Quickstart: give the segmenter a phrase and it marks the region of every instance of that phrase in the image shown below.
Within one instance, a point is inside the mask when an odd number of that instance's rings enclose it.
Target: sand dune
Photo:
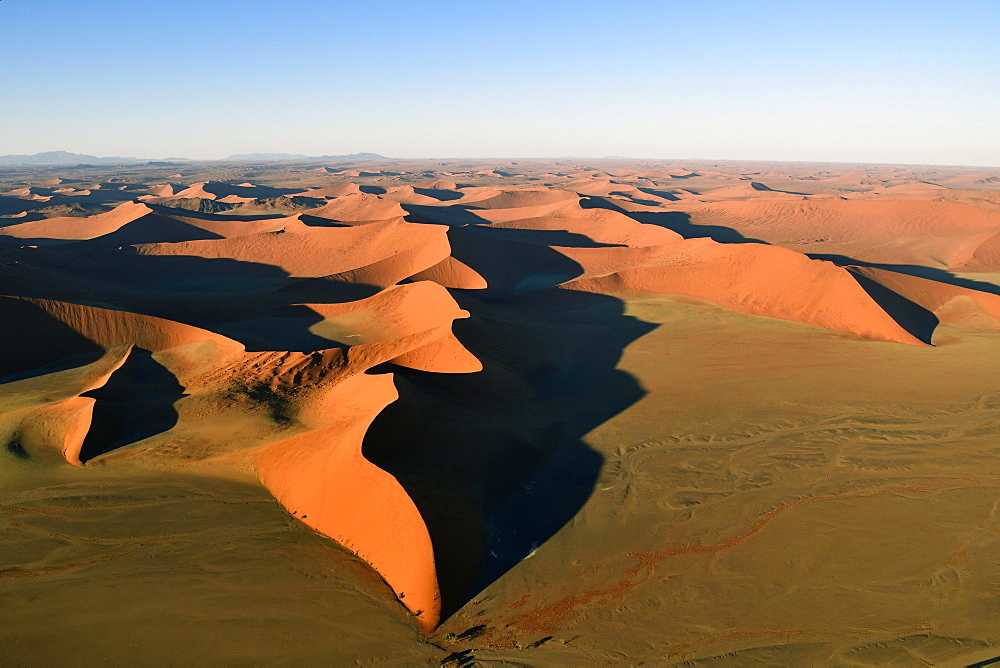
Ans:
[[[213,193],[207,191],[204,187],[209,184],[206,182],[192,184],[188,187],[181,190],[174,195],[175,198],[198,198],[214,200],[217,196]]]
[[[831,200],[809,201],[767,201],[710,203],[669,207],[687,215],[692,226],[727,228],[745,236],[806,252],[837,254],[865,261],[936,266],[947,266],[964,261],[963,254],[968,246],[989,230],[995,230],[1000,224],[1000,213],[965,203],[887,200],[883,201],[849,201]]]
[[[397,218],[367,225],[333,228],[308,226],[297,220],[289,220],[278,230],[248,234],[228,238],[170,243],[146,243],[135,246],[142,255],[179,255],[215,259],[231,259],[237,261],[277,266],[291,276],[338,276],[343,280],[388,286],[439,262],[448,256],[449,249],[444,229],[407,223]]]
[[[323,206],[309,211],[308,215],[340,222],[359,222],[384,220],[404,216],[407,212],[396,202],[374,195],[358,192],[339,196]]]
[[[46,300],[10,297],[3,297],[5,308],[18,309],[17,319],[25,318],[23,311],[27,306],[39,313],[38,318],[47,317],[55,327],[66,327],[84,340],[106,348],[124,345],[137,345],[151,351],[158,351],[195,342],[208,341],[222,348],[227,348],[237,344],[225,338],[184,324],[132,313]],[[32,345],[47,347],[46,343],[33,336],[36,326],[17,335],[23,341],[30,340]],[[15,358],[22,358],[19,353]]]
[[[789,250],[754,244],[725,245],[703,240],[686,242],[677,251],[649,259],[645,265],[567,283],[567,287],[608,292],[643,291],[693,296],[737,311],[809,324],[854,334],[867,339],[920,345],[919,335],[928,339],[934,325],[917,321],[911,325],[908,317],[877,301],[846,270],[831,263],[812,260]],[[591,250],[574,249],[571,256],[585,266],[586,261],[579,256]]]
[[[456,190],[458,187],[457,182],[446,179],[439,178],[433,179],[417,184],[417,187],[424,189],[437,190]]]
[[[362,303],[332,306],[312,306],[325,316],[318,333],[336,330],[334,335],[360,342],[348,349],[342,379],[325,392],[320,389],[333,377],[322,374],[309,393],[322,395],[306,399],[301,419],[310,422],[314,430],[265,447],[256,458],[256,468],[263,482],[293,515],[354,551],[381,574],[426,631],[434,628],[440,621],[441,607],[433,549],[428,531],[415,505],[394,477],[365,459],[360,448],[369,423],[396,397],[391,375],[368,376],[361,372],[390,360],[401,366],[433,372],[466,373],[482,370],[480,363],[451,336],[450,320],[466,316],[438,285],[417,283],[388,290]],[[353,321],[360,323],[359,334],[343,334]],[[300,376],[309,370],[297,367],[295,384],[301,386]],[[413,313],[416,304],[423,312]],[[435,299],[442,305],[433,309]]]
[[[803,197],[803,193],[793,193],[775,190],[758,181],[749,181],[738,185],[726,186],[708,191],[705,195],[712,200],[739,199],[799,200]]]
[[[170,184],[163,184],[150,187],[148,192],[151,196],[167,198],[174,196],[174,187]]]
[[[244,624],[226,627],[234,608],[273,594],[276,620],[294,614],[301,630],[324,620],[337,630],[335,647],[305,647],[291,631],[255,646],[245,662],[341,663],[375,657],[417,664],[486,662],[556,665],[722,661],[807,665],[980,659],[997,645],[988,615],[995,549],[997,335],[1000,330],[1000,176],[981,169],[606,160],[408,162],[227,172],[225,166],[185,166],[185,185],[158,165],[120,180],[112,171],[50,172],[2,180],[4,225],[0,229],[0,424],[0,518],[6,522],[0,589],[14,604],[0,611],[14,663],[43,647],[55,664],[92,658],[29,620],[36,609],[96,653],[104,639],[89,604],[129,616],[123,631],[170,630],[195,609],[226,638],[255,638]],[[274,512],[266,527],[212,531],[211,559],[202,532],[234,514],[250,513],[247,498]],[[127,590],[144,565],[156,564],[145,584],[176,582],[172,596],[139,596],[122,604],[107,593]],[[204,494],[205,509],[196,513],[175,495]],[[214,662],[224,649],[198,645],[202,661]],[[182,641],[155,657],[178,663]]]
[[[318,198],[335,197],[343,197],[349,195],[361,193],[358,185],[350,182],[345,182],[332,185],[312,188],[293,194],[296,195]]]
[[[136,202],[127,202],[106,213],[84,218],[78,217],[54,217],[12,226],[0,227],[0,235],[24,239],[75,240],[80,239],[89,239],[113,233],[125,225],[144,216],[151,214],[152,210],[144,204]]]
[[[1000,232],[989,234],[985,239],[977,240],[958,255],[955,263],[957,267],[964,270],[993,272],[1000,271]]]
[[[850,267],[853,273],[869,278],[933,313],[942,321],[959,323],[968,326],[996,331],[1000,330],[1000,294],[993,293],[871,267]]]
[[[490,195],[488,190],[472,193],[462,190],[467,193],[462,202],[474,205],[478,209],[515,209],[522,210],[527,208],[557,206],[570,202],[575,199],[572,194],[546,189],[525,189],[521,190],[505,190]]]
[[[367,461],[361,454],[361,444],[365,431],[378,412],[396,398],[391,379],[385,376],[367,377],[355,377],[364,383],[362,389],[349,382],[343,385],[344,398],[349,400],[342,423],[288,439],[270,446],[256,461],[262,482],[289,511],[310,526],[339,542],[369,563],[378,571],[417,618],[422,629],[433,630],[440,618],[440,595],[437,587],[431,541],[417,508],[392,476]]]
[[[439,284],[447,288],[464,289],[484,289],[488,287],[487,281],[477,272],[453,256],[450,255],[440,262],[409,277],[416,280],[428,280]]]
[[[640,223],[624,214],[612,210],[597,208],[584,208],[576,204],[561,208],[547,216],[520,218],[497,222],[491,225],[490,229],[533,230],[565,231],[567,236],[577,236],[585,238],[596,244],[637,247],[656,246],[677,242],[683,239],[680,235],[664,227]],[[529,238],[527,234],[519,238]],[[544,235],[536,235],[540,238]]]

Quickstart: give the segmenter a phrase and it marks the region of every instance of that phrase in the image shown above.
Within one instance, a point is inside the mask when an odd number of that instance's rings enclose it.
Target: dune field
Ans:
[[[558,161],[390,161],[347,163],[193,163],[5,169],[0,179],[0,664],[447,665],[970,665],[1000,654],[1000,169],[877,165],[566,160]]]

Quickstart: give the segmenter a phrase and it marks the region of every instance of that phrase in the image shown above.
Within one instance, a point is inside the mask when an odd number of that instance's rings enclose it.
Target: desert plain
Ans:
[[[14,168],[0,172],[0,659],[4,665],[188,664],[249,665],[968,665],[1000,656],[1000,170],[959,167],[565,159],[163,164]]]

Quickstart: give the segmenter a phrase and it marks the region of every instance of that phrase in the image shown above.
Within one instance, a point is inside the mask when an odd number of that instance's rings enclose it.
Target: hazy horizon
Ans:
[[[18,65],[0,75],[8,97],[0,116],[0,154],[32,154],[56,149],[99,156],[218,158],[240,153],[273,152],[315,155],[373,152],[399,159],[545,159],[622,156],[642,160],[773,161],[982,166],[1000,166],[1000,91],[990,83],[1000,79],[1000,4],[978,1],[947,8],[930,2],[843,3],[822,8],[786,2],[715,2],[703,7],[640,3],[626,12],[600,3],[482,3],[438,2],[426,7],[393,2],[373,6],[296,0],[278,6],[258,1],[146,3],[142,12],[118,0],[81,4],[58,0],[0,2],[0,25],[8,37],[0,47],[0,57]]]
[[[808,165],[880,166],[907,167],[976,168],[993,169],[1000,168],[1000,163],[993,165],[981,164],[880,162],[836,160],[794,160],[747,158],[714,158],[657,156],[644,157],[613,155],[602,156],[588,155],[523,156],[509,155],[478,156],[473,155],[430,155],[410,157],[387,156],[346,160],[344,164],[356,164],[368,161],[377,163],[381,160],[400,162],[460,161],[466,162],[515,161],[547,162],[552,161],[622,161],[676,163],[715,163],[722,164],[759,163],[763,164],[780,163]],[[121,156],[82,154],[98,158],[149,161],[226,162],[244,155],[281,155],[289,152],[271,152],[249,151],[227,156],[192,158],[180,155],[160,156]],[[302,158],[254,158],[263,162],[321,161],[324,156],[304,154]],[[14,163],[8,166],[47,167],[64,167],[72,163]],[[58,148],[23,155],[33,156],[40,154],[59,152],[79,154],[75,151],[63,151]],[[334,158],[345,158],[352,154],[326,154]],[[373,153],[359,150],[358,154]]]

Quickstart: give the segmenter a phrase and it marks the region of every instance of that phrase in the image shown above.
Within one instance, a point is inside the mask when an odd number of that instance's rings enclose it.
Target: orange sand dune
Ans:
[[[222,181],[206,181],[192,184],[188,187],[177,192],[169,197],[181,199],[188,199],[193,198],[223,201],[229,203],[245,202],[260,198],[276,197],[289,194],[293,189],[277,188],[261,186],[248,182],[236,184]]]
[[[345,182],[332,185],[315,188],[311,188],[298,193],[294,193],[294,195],[317,198],[343,197],[343,196],[360,194],[361,192],[357,184],[350,182]]]
[[[735,185],[716,188],[704,193],[705,197],[712,200],[735,199],[802,200],[803,194],[799,193],[792,193],[774,190],[762,183],[755,181],[750,181]]]
[[[44,406],[27,414],[19,426],[17,434],[18,439],[34,449],[44,452],[58,453],[66,462],[75,466],[84,465],[81,455],[86,438],[91,429],[95,399],[88,397],[78,396],[66,400]]]
[[[416,185],[416,187],[434,190],[456,190],[458,186],[455,181],[439,178],[422,182]]]
[[[450,321],[469,314],[458,308],[442,287],[429,283],[416,283],[392,288],[361,302],[338,305],[309,305],[326,318],[316,329],[333,337],[358,337],[344,356],[285,355],[272,372],[266,364],[262,373],[272,375],[271,386],[295,388],[308,394],[300,399],[302,408],[298,419],[311,427],[311,431],[260,448],[254,459],[260,479],[292,514],[362,557],[377,570],[427,631],[440,621],[441,607],[433,547],[427,529],[416,506],[393,476],[369,462],[361,452],[362,439],[373,418],[396,397],[391,375],[367,375],[361,372],[388,361],[431,372],[466,373],[482,370],[482,366],[451,334]],[[358,335],[342,334],[353,329]]]
[[[442,287],[431,282],[424,281],[392,286],[367,299],[337,304],[307,304],[309,308],[323,316],[322,330],[331,334],[325,337],[351,346],[395,339],[435,328],[456,318],[468,317],[468,313],[460,308]]]
[[[255,198],[251,197],[243,197],[236,195],[229,195],[222,197],[218,197],[216,201],[227,203],[238,204],[242,204],[250,202],[253,202]]]
[[[491,186],[478,185],[476,186],[466,186],[455,189],[462,195],[463,203],[468,204],[480,199],[487,199],[501,194],[505,191],[499,187]]]
[[[759,201],[712,202],[700,204],[674,203],[663,208],[686,213],[694,225],[727,227],[746,236],[805,252],[834,253],[866,261],[934,266],[948,266],[965,261],[964,254],[968,247],[990,231],[1000,228],[1000,212],[956,202],[840,200],[790,201],[763,200]]]
[[[209,184],[205,182],[192,184],[188,187],[174,194],[174,198],[195,198],[208,199],[212,200],[216,199],[216,195],[205,190],[205,186]]]
[[[418,192],[417,189],[411,186],[398,186],[385,189],[386,191],[379,196],[385,199],[397,202],[401,204],[434,205],[440,204],[441,200],[428,194]]]
[[[135,246],[139,253],[145,255],[175,255],[234,260],[275,266],[295,277],[317,277],[337,275],[341,280],[387,286],[436,264],[449,255],[449,248],[445,228],[415,224],[396,219],[350,227],[310,227],[297,220],[289,219],[281,229],[228,238],[172,243],[148,243]]]
[[[644,291],[693,296],[737,311],[819,326],[873,340],[923,345],[921,341],[897,322],[846,270],[831,263],[812,260],[790,250],[754,244],[729,245],[717,244],[709,240],[684,242],[676,251],[665,253],[645,266],[566,283],[566,287],[609,292]],[[560,249],[584,267],[595,249]]]
[[[434,282],[448,288],[477,290],[488,288],[488,283],[480,274],[464,263],[453,257],[449,256],[440,262],[410,277],[415,280],[426,280]]]
[[[630,193],[639,191],[637,187],[614,182],[610,180],[578,179],[561,185],[561,187],[567,190],[571,189],[581,195],[600,196],[605,196],[615,193]]]
[[[481,370],[481,365],[457,341],[449,330],[452,320],[468,317],[468,312],[459,308],[443,287],[430,281],[422,281],[388,288],[367,299],[339,304],[305,304],[324,319],[311,327],[311,331],[319,336],[353,347],[398,339],[446,327],[434,341],[433,347],[442,349],[439,364],[425,363],[418,366],[395,357],[395,364],[437,372],[462,373]],[[414,350],[407,350],[405,355],[412,355]]]
[[[853,273],[869,278],[933,313],[943,322],[953,322],[975,328],[1000,331],[1000,295],[971,288],[959,286],[882,269],[866,267],[850,267]]]
[[[152,209],[142,203],[134,202],[127,202],[106,213],[88,217],[55,217],[0,228],[0,235],[25,239],[73,240],[90,239],[110,234],[129,223],[152,213]]]
[[[238,342],[208,331],[180,323],[144,315],[50,300],[2,296],[0,305],[7,313],[4,319],[21,320],[29,316],[35,321],[30,330],[12,333],[17,337],[15,347],[28,346],[40,355],[48,352],[49,345],[45,341],[46,331],[58,332],[58,336],[73,338],[84,351],[96,345],[106,349],[117,346],[134,345],[155,352],[193,343],[207,342],[222,354],[243,348]],[[66,354],[65,344],[56,344],[55,354]],[[16,364],[23,365],[24,359],[17,359]],[[16,357],[21,358],[28,353],[20,352]]]
[[[405,216],[407,212],[396,202],[374,195],[359,192],[346,194],[329,201],[326,205],[307,211],[308,215],[340,222],[357,222],[376,221]]]
[[[950,190],[946,186],[920,181],[909,181],[903,183],[895,184],[885,187],[881,192],[883,195],[892,197],[913,195],[924,198]]]
[[[148,189],[149,194],[155,197],[169,198],[174,196],[174,187],[170,184],[162,184],[160,185],[153,186]]]
[[[656,206],[685,197],[692,197],[693,195],[687,191],[674,189],[659,189],[651,188],[648,184],[642,187],[617,182],[580,180],[558,186],[563,189],[571,190],[581,195],[603,197],[627,198],[628,202],[636,202]]]
[[[964,270],[970,271],[991,272],[1000,271],[1000,232],[990,234],[984,239],[976,241],[956,257],[955,266]]]
[[[431,540],[419,512],[395,478],[367,461],[361,453],[362,440],[369,425],[381,409],[397,398],[391,377],[356,375],[338,386],[339,420],[332,425],[281,441],[270,446],[257,457],[256,466],[262,482],[294,516],[357,554],[375,568],[414,614],[423,630],[434,629],[440,618],[440,601]]]
[[[585,208],[570,205],[557,210],[546,216],[525,218],[493,223],[491,228],[535,230],[562,230],[573,235],[579,235],[596,243],[612,245],[623,245],[635,247],[657,246],[682,240],[680,235],[664,227],[641,223],[617,211],[598,208]]]
[[[468,204],[478,209],[506,210],[513,209],[521,210],[535,208],[555,208],[575,200],[576,195],[558,190],[542,189],[526,189],[499,191],[494,194],[489,191],[471,192],[464,188],[463,191],[466,195],[462,200],[462,204]]]
[[[280,230],[289,224],[293,224],[299,220],[299,215],[282,216],[250,220],[243,220],[229,216],[206,214],[193,214],[182,210],[157,208],[156,212],[161,217],[170,219],[191,227],[196,228],[216,237],[227,238]],[[163,238],[155,238],[159,235],[154,231],[147,242],[168,241]]]
[[[554,191],[560,194],[547,198],[551,201],[541,203],[522,206],[499,208],[480,208],[481,201],[468,203],[471,212],[475,217],[492,222],[500,222],[551,215],[566,207],[577,207],[579,202],[577,194],[560,191]],[[529,202],[536,198],[527,197],[520,200]],[[506,194],[499,196],[501,202],[506,199]],[[495,198],[490,198],[487,202],[495,201]],[[463,199],[461,204],[466,204]]]

